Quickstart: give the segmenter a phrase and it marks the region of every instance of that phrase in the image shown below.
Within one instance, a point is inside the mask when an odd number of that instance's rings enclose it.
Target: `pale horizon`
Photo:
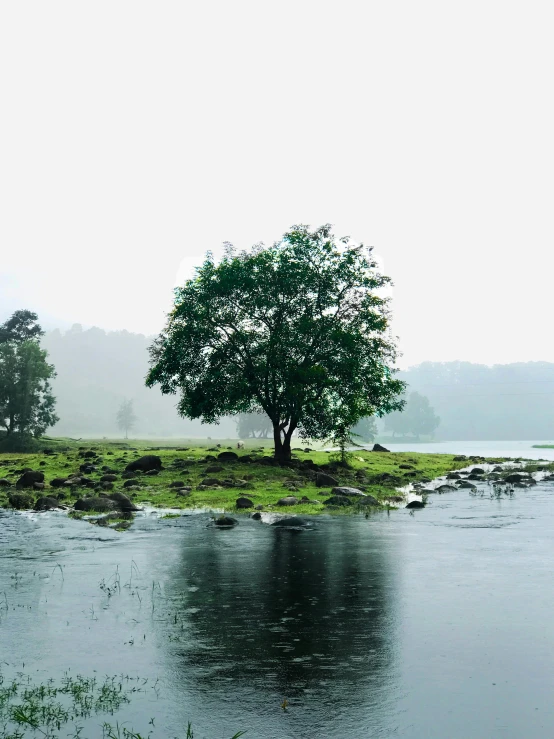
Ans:
[[[549,37],[553,12],[549,4],[515,5],[486,2],[452,5],[436,2],[380,4],[281,3],[279,9],[246,2],[214,5],[167,3],[163,8],[128,2],[84,4],[5,4],[0,11],[0,58],[4,68],[3,91],[0,245],[0,319],[21,307],[36,311],[45,323],[92,326],[154,335],[162,328],[176,281],[210,249],[216,252],[226,240],[241,247],[277,240],[293,223],[334,224],[335,233],[374,246],[393,282],[393,333],[399,337],[401,368],[427,361],[468,361],[491,365],[519,361],[554,361],[554,348],[543,340],[548,331],[554,227],[550,214],[554,155],[552,103],[548,94],[554,52]]]

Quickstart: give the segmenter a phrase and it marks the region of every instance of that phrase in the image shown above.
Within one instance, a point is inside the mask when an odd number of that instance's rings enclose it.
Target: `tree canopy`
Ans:
[[[18,310],[13,313],[11,317],[0,326],[0,344],[10,341],[14,341],[20,343],[27,340],[37,339],[44,335],[44,332],[38,323],[38,315],[28,310]]]
[[[55,375],[54,367],[47,362],[47,352],[39,348],[38,339],[43,333],[37,322],[37,316],[29,311],[18,311],[0,327],[0,427],[4,428],[7,436],[15,434],[22,436],[30,434],[38,437],[50,426],[56,423],[58,418],[54,411],[55,400],[51,392],[50,381]]]
[[[159,385],[163,394],[181,392],[177,410],[183,416],[213,422],[228,414],[263,412],[272,420],[276,459],[290,458],[290,441],[295,429],[304,438],[327,439],[339,428],[352,428],[362,417],[385,414],[402,407],[403,382],[395,378],[396,347],[389,330],[388,300],[381,292],[391,281],[379,272],[370,247],[353,244],[348,237],[336,239],[329,224],[312,231],[302,224],[285,233],[281,240],[269,247],[259,245],[238,254],[229,244],[224,258],[217,265],[210,253],[193,278],[175,290],[175,301],[166,326],[150,348],[151,367],[146,379],[147,386]]]

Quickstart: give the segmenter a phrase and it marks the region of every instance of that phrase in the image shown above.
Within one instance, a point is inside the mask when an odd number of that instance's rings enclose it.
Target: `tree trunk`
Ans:
[[[287,431],[281,430],[279,423],[275,424],[273,425],[274,447],[274,458],[279,461],[289,461],[291,458],[291,441],[292,435],[296,427],[296,424],[290,423]]]

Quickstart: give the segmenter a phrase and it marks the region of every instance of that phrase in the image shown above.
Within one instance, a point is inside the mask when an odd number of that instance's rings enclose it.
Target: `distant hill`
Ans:
[[[399,377],[409,383],[410,388],[428,397],[441,422],[435,434],[436,440],[554,440],[554,363],[535,362],[488,366],[463,362],[450,362],[444,363],[426,362],[399,373]]]

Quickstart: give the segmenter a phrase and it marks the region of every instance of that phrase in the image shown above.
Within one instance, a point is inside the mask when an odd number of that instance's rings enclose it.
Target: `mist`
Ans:
[[[120,437],[122,433],[117,424],[116,414],[123,400],[132,400],[137,420],[129,436],[137,438],[208,438],[227,438],[236,436],[236,422],[232,419],[225,419],[218,425],[203,424],[199,421],[184,420],[177,413],[178,396],[164,396],[157,388],[149,389],[145,386],[144,379],[148,369],[148,348],[154,337],[125,331],[108,332],[96,327],[85,329],[79,324],[74,324],[68,331],[55,330],[47,331],[41,342],[43,348],[48,351],[49,361],[56,367],[57,375],[53,382],[53,392],[57,400],[56,407],[60,420],[48,433],[53,436],[86,437]]]

